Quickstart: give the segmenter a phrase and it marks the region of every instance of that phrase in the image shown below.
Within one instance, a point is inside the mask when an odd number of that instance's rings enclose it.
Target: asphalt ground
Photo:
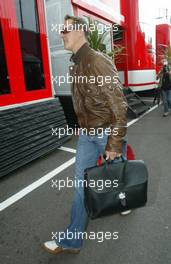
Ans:
[[[164,118],[162,116],[162,106],[160,106],[146,115],[128,128],[128,140],[136,155],[136,159],[143,159],[148,166],[149,174],[148,201],[146,206],[133,211],[129,216],[120,216],[119,214],[103,218],[89,221],[87,232],[96,232],[96,234],[101,234],[98,232],[118,232],[119,236],[117,240],[110,239],[110,240],[100,238],[84,240],[83,248],[79,254],[75,255],[63,253],[55,256],[45,252],[42,248],[43,241],[51,240],[52,232],[62,231],[65,226],[69,223],[71,203],[73,191],[73,188],[65,188],[60,191],[52,187],[52,178],[0,212],[0,263],[5,264],[50,264],[63,263],[75,264],[79,263],[86,264],[97,263],[102,264],[107,263],[111,264],[115,263],[120,264],[171,264],[171,115]],[[0,208],[7,199],[54,170],[75,156],[75,154],[62,150],[57,150],[21,168],[5,177],[0,179]],[[74,177],[74,164],[59,172],[53,179],[64,179]],[[76,149],[77,140],[78,138],[74,136],[71,140],[65,143],[64,147]]]

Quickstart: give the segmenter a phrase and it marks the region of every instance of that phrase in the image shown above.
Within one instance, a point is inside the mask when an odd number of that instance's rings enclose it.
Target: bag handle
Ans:
[[[128,161],[129,160],[126,160],[123,156],[122,154],[120,157],[117,157],[113,160],[104,160],[106,161],[105,164],[107,169],[108,165],[113,164],[114,165],[116,164],[112,162],[115,160],[117,160],[121,158],[123,160],[120,162],[124,163],[123,170],[122,168],[121,178],[119,178],[119,181],[123,182],[122,181],[125,177],[126,168]],[[105,159],[106,154],[104,154],[103,156]]]
[[[106,163],[111,164],[109,163],[113,163],[113,161],[118,160],[121,158],[123,163],[124,162],[127,160],[122,156],[124,155],[118,156],[120,157],[115,157],[114,160],[106,160],[106,154],[103,154],[103,157],[106,162]]]

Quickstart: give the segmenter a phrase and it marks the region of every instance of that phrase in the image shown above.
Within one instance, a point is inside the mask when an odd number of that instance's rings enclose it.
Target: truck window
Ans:
[[[7,67],[5,54],[4,45],[2,33],[2,29],[1,24],[0,22],[0,95],[9,94],[10,92],[9,78],[8,75]]]
[[[123,39],[123,29],[120,25],[116,24],[114,24],[114,28],[115,27],[119,30],[114,30],[113,33],[113,42],[117,44],[117,43],[122,41]]]
[[[45,89],[44,71],[43,73],[42,57],[40,39],[40,35],[38,19],[36,0],[16,0],[17,15],[18,21],[19,33],[20,41],[22,56],[26,89],[27,91],[34,90]]]

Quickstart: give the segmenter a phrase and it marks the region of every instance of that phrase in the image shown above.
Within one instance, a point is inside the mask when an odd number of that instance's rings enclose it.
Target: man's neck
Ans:
[[[83,41],[79,43],[73,48],[73,53],[76,54],[79,49],[86,43],[87,43],[87,41]]]

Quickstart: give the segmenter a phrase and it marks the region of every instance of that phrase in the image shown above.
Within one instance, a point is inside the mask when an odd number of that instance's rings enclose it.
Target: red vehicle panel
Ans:
[[[93,0],[95,1],[87,0],[72,0],[73,5],[77,5],[77,7],[87,10],[95,15],[99,16],[106,19],[106,20],[116,22],[114,23],[122,24],[124,21],[124,17],[121,15],[120,10],[120,0],[109,0],[111,1],[105,0]]]
[[[43,1],[39,0],[33,0],[20,7],[23,13],[26,12],[28,7],[30,8],[31,14],[35,15],[35,25],[32,23],[36,30],[33,30],[28,27],[29,23],[26,19],[21,22],[26,24],[21,25],[19,9],[16,9],[21,2],[16,0],[5,0],[7,1],[0,0],[0,14],[1,32],[1,36],[3,43],[3,51],[1,46],[0,53],[4,52],[7,69],[7,76],[2,77],[8,79],[10,88],[8,92],[4,92],[5,88],[2,84],[6,82],[1,81],[0,90],[0,106],[2,106],[20,103],[36,100],[43,98],[47,98],[52,96],[51,88],[48,53],[46,35],[44,11]],[[31,11],[34,6],[35,8],[34,12]],[[29,4],[32,3],[32,6]]]
[[[122,80],[125,86],[129,86],[136,91],[150,89],[154,88],[155,84],[155,70],[156,66],[155,61],[155,25],[143,21],[140,12],[140,2],[143,0],[126,0],[128,1],[121,0],[121,12],[125,18],[125,25],[123,28],[122,37],[118,39],[118,40],[114,38],[114,44],[118,44],[124,47],[123,54],[120,55],[116,61],[117,68],[121,72]],[[144,3],[143,7],[145,13],[145,8],[147,8]],[[141,8],[141,14],[143,11]]]
[[[167,24],[161,24],[156,26],[156,44],[157,42],[156,51],[156,56],[157,72],[159,71],[162,66],[165,59],[165,55],[167,51],[168,47],[170,47],[171,45],[171,25]]]

